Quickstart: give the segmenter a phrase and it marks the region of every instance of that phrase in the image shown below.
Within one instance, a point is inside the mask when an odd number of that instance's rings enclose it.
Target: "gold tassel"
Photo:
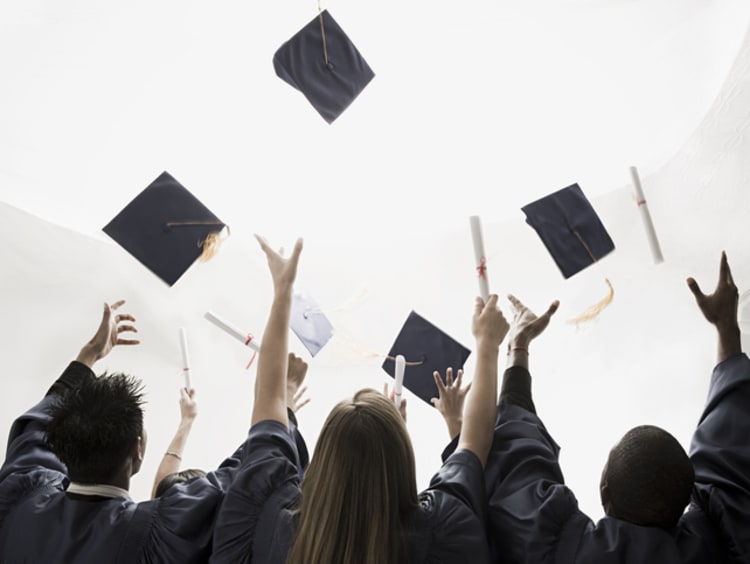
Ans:
[[[203,249],[202,253],[199,258],[200,262],[205,262],[213,258],[218,252],[222,244],[231,234],[229,226],[226,226],[227,235],[223,236],[221,231],[211,233],[202,241],[198,241],[198,247]]]
[[[613,301],[614,295],[614,288],[608,278],[604,278],[609,290],[608,295],[606,296],[599,302],[590,306],[575,318],[568,320],[568,323],[579,325],[582,323],[590,321],[594,319]]]

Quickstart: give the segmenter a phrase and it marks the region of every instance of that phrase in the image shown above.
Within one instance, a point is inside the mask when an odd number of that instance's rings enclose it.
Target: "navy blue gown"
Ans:
[[[713,372],[708,400],[692,440],[689,453],[696,472],[695,485],[690,505],[675,528],[642,527],[607,516],[596,524],[580,511],[574,494],[566,487],[558,461],[559,448],[533,411],[508,403],[499,405],[493,448],[487,466],[487,481],[489,496],[489,534],[496,560],[503,563],[640,564],[648,563],[667,564],[750,563],[750,360],[743,354],[734,356],[717,365]],[[516,375],[527,370],[514,366]]]
[[[294,439],[280,422],[262,421],[252,426],[246,447],[249,462],[245,464],[227,493],[218,514],[214,535],[212,564],[224,563],[283,564],[295,535],[296,523],[294,512],[300,497],[300,481],[296,466],[296,445]],[[486,502],[482,467],[478,458],[471,451],[463,450],[451,455],[431,481],[429,488],[420,494],[418,508],[413,516],[410,534],[410,562],[414,564],[430,563],[443,564],[472,562],[478,564],[490,562],[484,526]]]
[[[173,486],[160,498],[136,504],[127,497],[104,497],[65,493],[69,483],[66,466],[49,450],[44,441],[45,430],[49,420],[46,410],[55,399],[56,394],[75,387],[82,379],[96,377],[85,365],[73,361],[42,401],[17,419],[11,428],[5,462],[0,470],[0,562],[57,563],[190,563],[207,561],[211,550],[212,527],[220,501],[246,460],[244,445],[205,478],[196,478]]]

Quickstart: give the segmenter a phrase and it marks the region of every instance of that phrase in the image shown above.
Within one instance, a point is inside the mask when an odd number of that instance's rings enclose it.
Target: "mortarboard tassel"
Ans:
[[[598,302],[588,307],[579,315],[572,319],[568,320],[568,323],[579,325],[594,319],[613,301],[614,295],[614,289],[609,279],[605,277],[605,282],[609,289],[608,295]],[[598,262],[596,258],[591,251],[589,247],[581,237],[577,230],[573,230],[573,232],[587,252],[595,264]]]
[[[222,244],[231,234],[229,226],[225,226],[227,231],[226,235],[222,236],[223,229],[220,231],[211,233],[204,239],[197,242],[197,247],[204,249],[198,260],[202,262],[206,262],[216,256]],[[224,225],[223,223],[215,221],[183,221],[179,222],[167,222],[166,227],[175,227],[201,225]]]

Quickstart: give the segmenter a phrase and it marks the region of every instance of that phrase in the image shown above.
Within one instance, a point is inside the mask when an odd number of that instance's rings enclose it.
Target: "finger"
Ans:
[[[473,382],[469,382],[465,388],[464,389],[464,394],[468,393],[470,391]]]
[[[133,332],[137,333],[138,331],[136,327],[135,326],[127,325],[121,325],[123,326],[118,326],[116,330],[118,334],[124,332]]]
[[[298,390],[297,391],[293,396],[293,400],[296,402],[300,399],[303,394],[308,390],[307,386],[304,386]]]
[[[118,323],[124,321],[130,321],[134,322],[136,321],[135,317],[130,314],[119,314],[115,316],[115,322]]]
[[[254,235],[256,239],[259,243],[261,247],[261,248],[266,255],[270,255],[275,254],[275,253],[264,238],[257,234],[254,234]]]
[[[191,387],[188,393],[189,396],[191,400],[194,399],[196,392],[196,390],[195,389]]]
[[[513,295],[512,294],[508,294],[507,298],[516,310],[520,310],[525,309],[525,307],[523,303],[517,298]]]
[[[430,403],[437,408],[439,403],[439,399],[434,397],[430,399]]]
[[[183,387],[181,387],[179,391],[180,395],[180,401],[186,400],[189,399],[189,395],[185,388]]]
[[[290,258],[293,262],[297,262],[301,253],[303,246],[303,238],[298,238],[295,243],[295,245]]]
[[[487,303],[487,307],[497,308],[498,296],[497,294],[490,294]]]
[[[695,279],[690,276],[687,280],[687,284],[689,288],[697,300],[698,299],[703,299],[704,295]]]
[[[482,312],[484,308],[484,302],[482,298],[481,297],[477,297],[475,301],[474,316],[479,316]]]
[[[122,306],[125,302],[125,300],[119,300],[110,305],[111,310],[115,310]]]
[[[124,339],[118,338],[115,344],[118,345],[136,345],[140,344],[140,340],[132,339]]]
[[[434,379],[439,391],[439,393],[441,397],[444,395],[445,391],[445,386],[440,375],[438,371],[434,371],[433,374]]]
[[[559,300],[554,300],[551,304],[548,309],[543,316],[544,317],[551,318],[557,310],[558,309],[560,304]]]
[[[310,403],[311,399],[312,398],[305,398],[301,403],[297,403],[296,406],[295,412],[299,411],[301,409],[309,403]]]
[[[455,383],[456,387],[460,389],[461,387],[462,380],[463,374],[463,370],[459,369],[457,373],[457,377]]]
[[[722,251],[721,259],[720,264],[720,281],[727,281],[731,275],[729,269],[728,261],[727,259],[726,252]]]
[[[387,397],[388,397],[388,384],[387,382],[383,384],[383,395]]]
[[[452,367],[448,367],[446,370],[446,386],[448,387],[452,387],[453,383],[453,372]]]

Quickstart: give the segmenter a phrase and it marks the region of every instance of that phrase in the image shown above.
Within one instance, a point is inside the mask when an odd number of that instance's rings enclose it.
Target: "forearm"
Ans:
[[[511,365],[504,372],[498,405],[516,405],[532,413],[536,414],[535,406],[533,400],[531,388],[531,377],[527,367],[516,365]]]
[[[258,362],[255,403],[253,409],[252,424],[265,420],[276,420],[288,427],[287,406],[287,384],[286,379],[288,359],[288,329],[291,306],[292,286],[281,288],[277,287],[262,342]]]
[[[471,390],[468,395],[465,406],[463,427],[459,441],[458,449],[465,448],[475,453],[484,467],[492,441],[492,433],[496,412],[495,400],[497,393],[498,349],[496,345],[478,340],[477,345],[477,362],[476,371]]]
[[[77,388],[80,383],[85,379],[90,378],[96,378],[90,367],[77,360],[70,363],[61,376],[54,382],[45,395],[49,395],[56,394],[61,395],[73,389]]]
[[[742,352],[740,331],[736,321],[733,323],[729,323],[721,325],[717,325],[718,340],[717,347],[717,364],[720,364],[732,356]]]
[[[163,456],[155,476],[152,492],[152,497],[154,497],[158,485],[165,476],[180,471],[182,457],[192,426],[192,420],[182,420],[176,433],[166,450]]]

